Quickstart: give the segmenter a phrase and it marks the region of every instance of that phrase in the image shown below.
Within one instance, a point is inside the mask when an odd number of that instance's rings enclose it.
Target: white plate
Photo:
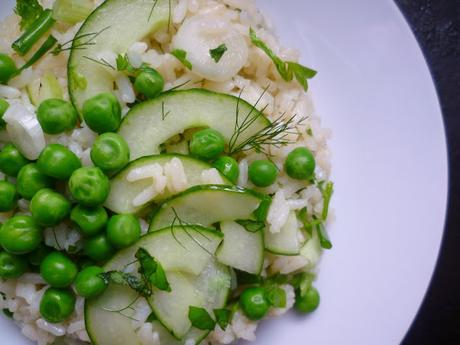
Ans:
[[[334,137],[331,143],[333,155],[333,169],[336,188],[333,205],[338,219],[330,231],[335,248],[324,256],[317,285],[321,294],[321,307],[309,317],[290,316],[267,322],[260,328],[256,344],[273,345],[287,344],[294,345],[385,345],[398,344],[403,338],[415,316],[424,296],[435,266],[443,232],[447,195],[447,156],[442,117],[435,89],[423,56],[405,20],[391,0],[319,0],[259,0],[260,5],[273,18],[284,45],[301,49],[305,63],[319,70],[319,74],[311,83],[317,107],[327,127],[333,128]],[[0,344],[28,344],[10,323],[2,319],[0,326]],[[12,0],[0,4],[1,15],[12,8]]]

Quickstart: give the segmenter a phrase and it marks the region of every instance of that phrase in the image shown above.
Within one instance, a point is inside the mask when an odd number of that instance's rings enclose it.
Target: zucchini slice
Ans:
[[[111,69],[97,62],[101,59],[100,54],[106,53],[125,54],[133,43],[141,40],[150,34],[166,26],[171,15],[171,10],[174,6],[173,0],[160,0],[156,1],[138,0],[107,0],[94,11],[86,20],[76,35],[72,45],[68,66],[69,93],[73,103],[80,113],[84,102],[88,99],[102,92],[113,92],[115,75]]]
[[[280,233],[272,233],[267,229],[265,229],[265,248],[272,253],[281,255],[290,256],[298,255],[300,251],[301,244],[298,237],[298,231],[299,227],[297,222],[297,218],[295,212],[291,212],[288,217],[286,224],[282,227]]]
[[[158,195],[148,202],[141,206],[134,206],[133,202],[135,198],[152,184],[152,179],[150,178],[130,182],[127,178],[131,172],[137,169],[157,164],[163,167],[175,158],[179,159],[182,163],[187,181],[188,187],[202,184],[201,178],[203,171],[213,168],[212,166],[204,162],[191,157],[177,154],[162,154],[162,155],[143,157],[131,163],[115,176],[111,180],[111,188],[109,196],[105,203],[105,207],[116,213],[122,214],[125,213],[135,213],[146,207],[149,203],[161,201],[172,195],[167,191],[160,195]],[[224,184],[228,185],[232,184],[224,175],[219,174]]]
[[[218,249],[216,254],[219,262],[245,272],[252,274],[259,275],[263,267],[264,255],[264,247],[263,230],[252,232],[248,231],[242,226],[235,222],[229,221],[221,223],[221,230],[224,235],[224,241]]]
[[[156,98],[139,104],[132,108],[123,121],[119,129],[118,133],[124,137],[130,147],[131,159],[161,153],[160,145],[176,135],[183,133],[186,129],[205,127],[210,127],[220,132],[228,144],[235,132],[235,125],[237,120],[241,127],[246,122],[246,129],[241,131],[237,137],[236,144],[240,144],[269,125],[269,120],[252,105],[237,97],[209,91],[202,89],[183,90],[167,92]]]
[[[208,185],[202,186],[195,186],[179,194],[164,202],[151,220],[149,231],[153,231],[171,226],[173,224],[197,224],[208,227],[217,222],[252,218],[253,214],[263,202],[265,196],[259,194],[251,190],[230,186]]]
[[[208,333],[191,329],[183,318],[179,317],[184,309],[189,307],[188,303],[192,303],[210,310],[224,307],[229,292],[231,276],[228,268],[216,262],[212,256],[222,239],[222,235],[215,231],[195,226],[191,227],[183,227],[171,228],[145,235],[134,245],[117,253],[104,267],[104,271],[119,270],[137,272],[137,264],[132,262],[138,247],[143,247],[156,258],[160,261],[165,270],[172,289],[171,294],[156,291],[148,302],[155,310],[158,318],[170,331],[174,331],[175,336],[200,340]],[[132,318],[136,316],[136,311],[126,307],[132,304],[139,296],[134,291],[124,286],[110,285],[106,291],[98,298],[87,300],[85,304],[85,318],[86,328],[93,344],[98,345],[142,345],[136,332],[138,324],[132,322]],[[181,303],[171,300],[170,296],[180,296]],[[168,313],[175,314],[171,318]]]

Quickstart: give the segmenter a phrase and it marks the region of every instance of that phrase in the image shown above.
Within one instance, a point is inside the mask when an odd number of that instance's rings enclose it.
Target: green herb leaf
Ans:
[[[237,223],[242,226],[248,231],[254,233],[264,229],[265,227],[265,222],[252,220],[236,220],[236,224]]]
[[[110,283],[127,286],[134,290],[144,297],[149,297],[152,293],[148,286],[147,286],[143,280],[131,274],[118,271],[110,271],[98,275],[108,284]]]
[[[194,327],[199,329],[202,330],[210,330],[210,331],[214,330],[216,323],[205,309],[203,308],[198,307],[190,306],[188,315],[189,319]]]
[[[20,26],[22,30],[26,29],[36,20],[37,20],[44,10],[37,0],[16,0],[16,6],[14,11],[17,15],[21,17]]]
[[[222,44],[217,47],[213,49],[212,48],[209,52],[213,60],[217,63],[219,62],[224,54],[228,49],[226,45],[224,44]]]
[[[309,219],[308,212],[306,207],[303,207],[297,214],[297,218],[300,220],[308,234],[311,236],[313,235],[313,229],[317,226],[321,224],[322,224],[322,220],[316,219],[315,218]]]
[[[292,284],[296,290],[299,290],[300,292],[301,297],[304,297],[308,291],[310,289],[315,278],[314,274],[310,273],[302,273],[295,276],[294,277]]]
[[[139,248],[135,255],[139,262],[139,272],[144,279],[147,285],[151,284],[161,290],[170,292],[171,290],[170,286],[165,274],[164,270],[159,262],[148,253],[148,251],[143,248]]]
[[[13,312],[11,312],[8,308],[7,310],[6,308],[2,310],[5,316],[11,319],[13,319]]]
[[[130,68],[130,63],[128,58],[126,54],[125,55],[119,54],[116,59],[116,66],[118,71],[123,71],[128,70],[129,66]]]
[[[214,309],[214,313],[216,320],[217,324],[219,325],[221,329],[225,331],[231,319],[232,311],[227,309]]]
[[[283,289],[278,286],[274,285],[267,288],[266,289],[267,292],[266,295],[269,302],[274,308],[284,308],[286,307],[287,299],[286,293],[284,289]]]
[[[272,60],[276,67],[281,77],[286,81],[292,81],[294,77],[303,88],[306,92],[308,89],[308,80],[314,77],[318,73],[314,70],[309,68],[295,62],[285,61],[278,57],[268,45],[259,38],[257,36],[254,30],[250,27],[250,33],[249,35],[252,43],[266,53],[268,57]]]
[[[158,320],[158,319],[155,313],[153,311],[148,317],[146,320],[146,322],[153,322]]]
[[[192,64],[187,59],[187,52],[183,50],[179,49],[174,49],[176,50],[171,51],[171,54],[179,60],[184,66],[190,70],[192,70]]]
[[[325,249],[331,249],[333,245],[332,244],[330,240],[326,231],[323,223],[321,223],[316,226],[316,227],[320,243],[322,248]]]
[[[334,186],[333,182],[328,181],[330,182],[327,182],[325,187],[322,189],[323,199],[323,207],[322,214],[321,216],[323,221],[326,221],[328,216],[329,206],[334,190]]]

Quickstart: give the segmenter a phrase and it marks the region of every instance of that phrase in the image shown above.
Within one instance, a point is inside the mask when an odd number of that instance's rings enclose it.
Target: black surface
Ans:
[[[460,344],[460,0],[395,0],[409,22],[421,46],[431,70],[439,94],[448,139],[450,172],[448,213],[442,249],[436,270],[428,293],[416,319],[404,341],[403,345],[424,344]]]

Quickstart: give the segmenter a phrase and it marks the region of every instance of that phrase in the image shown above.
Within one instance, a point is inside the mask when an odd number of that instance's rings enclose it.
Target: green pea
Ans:
[[[239,303],[245,315],[251,320],[261,320],[267,314],[270,305],[267,299],[265,289],[258,287],[251,287],[244,290],[240,297]]]
[[[76,298],[72,290],[68,289],[58,289],[51,287],[46,290],[40,302],[40,313],[43,318],[47,321],[51,323],[59,323],[65,321],[74,312],[75,308]]]
[[[29,263],[33,266],[40,266],[40,265],[44,259],[52,250],[51,248],[43,244],[40,245],[40,246],[30,253],[27,256]]]
[[[0,99],[0,128],[1,128],[5,127],[6,123],[4,122],[3,117],[9,107],[9,103],[5,100],[1,98]]]
[[[219,157],[213,164],[214,167],[218,170],[233,183],[236,184],[238,180],[240,172],[239,171],[239,167],[237,161],[231,157],[225,156],[221,157]]]
[[[99,168],[91,167],[84,167],[75,171],[72,175],[69,181],[69,189],[74,199],[84,206],[91,207],[95,207],[103,204],[109,195],[110,189],[110,183],[108,178]]]
[[[102,268],[97,266],[89,266],[82,270],[77,276],[75,282],[75,289],[79,295],[85,298],[92,298],[97,296],[104,292],[107,286],[106,283],[99,275],[105,271]]]
[[[81,205],[77,205],[71,212],[71,220],[77,225],[79,229],[81,234],[85,237],[90,237],[94,236],[103,231],[108,221],[108,216],[107,212],[104,207],[100,206],[100,207],[91,208],[85,207]]]
[[[47,99],[40,104],[37,111],[37,118],[44,132],[48,134],[59,134],[72,129],[76,126],[78,116],[77,112],[71,103],[60,99]]]
[[[285,162],[285,171],[291,178],[299,180],[308,180],[313,177],[314,172],[316,165],[315,159],[312,153],[306,148],[301,147],[295,149],[289,153]]]
[[[129,246],[138,240],[141,234],[141,227],[138,218],[133,215],[129,214],[123,215],[118,215],[111,217],[107,225],[107,237],[110,242],[114,247],[119,249],[124,248]]]
[[[91,150],[91,159],[93,163],[103,171],[107,173],[113,173],[121,169],[130,162],[130,154],[129,147],[123,137],[118,134],[112,133],[105,133],[97,138]]]
[[[31,252],[37,248],[43,240],[42,232],[38,225],[32,217],[19,215],[9,218],[0,229],[0,245],[8,252],[14,254],[26,254]]]
[[[318,307],[320,303],[320,296],[318,290],[313,287],[311,287],[306,293],[304,296],[301,296],[300,293],[297,293],[296,296],[295,306],[296,310],[302,313],[309,313],[315,311]]]
[[[251,182],[258,187],[267,187],[271,185],[275,182],[277,178],[278,172],[277,168],[275,164],[267,160],[257,160],[250,164],[248,171],[248,175]]]
[[[5,181],[0,181],[0,212],[7,212],[12,210],[16,207],[18,196],[17,198],[16,186],[13,184],[9,182]]]
[[[17,176],[16,187],[19,194],[22,197],[28,200],[32,199],[35,194],[42,189],[47,188],[53,187],[53,180],[49,177],[40,172],[36,163],[32,163],[22,167]]]
[[[7,175],[14,177],[16,177],[18,173],[22,167],[29,163],[29,162],[19,151],[13,144],[6,144],[0,152],[0,170]]]
[[[51,227],[56,225],[63,221],[70,214],[71,204],[64,196],[50,189],[43,189],[38,192],[35,195],[32,199],[30,205],[30,210],[34,219],[42,226]]]
[[[214,159],[220,155],[224,151],[225,147],[225,139],[221,133],[213,129],[204,129],[193,134],[190,144],[190,150],[191,154],[199,158],[206,160],[210,160]]]
[[[39,170],[44,174],[51,177],[62,180],[66,180],[71,176],[74,171],[81,167],[81,163],[78,157],[74,153],[64,146],[59,144],[50,144],[42,151],[39,157],[37,164]]]
[[[135,89],[139,92],[143,94],[146,98],[151,99],[156,97],[163,91],[164,85],[164,79],[159,72],[154,69],[150,68],[144,68],[138,75],[135,80],[134,85]]]
[[[85,254],[86,255],[93,260],[97,262],[102,262],[107,260],[111,258],[115,251],[114,249],[108,240],[107,236],[103,233],[96,236],[92,238],[85,240],[83,249]]]
[[[0,54],[0,84],[5,84],[14,76],[17,71],[17,68],[15,62],[8,55],[1,53]]]
[[[7,279],[17,278],[26,272],[28,268],[27,260],[24,257],[15,255],[5,252],[0,252],[0,278]]]
[[[45,257],[40,265],[40,273],[44,280],[52,287],[61,288],[69,286],[74,280],[78,272],[78,268],[76,264],[69,258],[61,252],[54,251],[49,254]]]
[[[112,93],[103,93],[87,100],[83,105],[83,116],[86,123],[90,129],[99,134],[116,131],[120,125],[121,119],[121,108],[117,98]]]

